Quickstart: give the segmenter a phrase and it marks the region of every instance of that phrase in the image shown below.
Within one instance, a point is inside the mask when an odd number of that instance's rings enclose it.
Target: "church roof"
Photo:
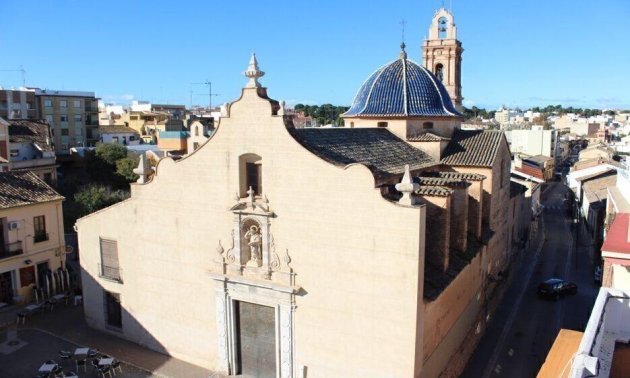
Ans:
[[[400,58],[381,67],[368,78],[359,90],[349,110],[345,113],[343,117],[376,117],[389,116],[396,117],[419,116],[436,116],[463,117],[453,105],[449,95],[442,83],[427,69],[410,60],[406,59],[406,54],[403,50]]]
[[[308,129],[289,129],[295,139],[307,149],[323,159],[333,164],[343,166],[355,163],[364,164],[375,173],[382,174],[404,174],[405,165],[409,165],[411,171],[436,165],[437,161],[421,150],[410,145],[396,136],[386,129],[380,128],[310,128]]]
[[[408,141],[413,142],[432,142],[447,141],[451,139],[444,137],[431,133],[424,133],[419,135],[407,138]]]
[[[441,163],[454,166],[464,166],[487,167],[492,166],[501,144],[505,137],[503,131],[493,130],[461,130],[457,129],[451,140],[444,151]]]

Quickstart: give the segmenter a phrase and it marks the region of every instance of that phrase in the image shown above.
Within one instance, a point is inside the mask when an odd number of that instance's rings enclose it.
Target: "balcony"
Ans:
[[[55,167],[56,160],[53,156],[52,158],[46,158],[32,159],[13,161],[9,162],[12,169],[24,169],[40,167],[51,166]]]
[[[122,276],[122,269],[117,267],[113,267],[105,265],[99,263],[98,266],[99,277],[114,281],[119,283],[123,283]]]
[[[20,255],[23,253],[22,241],[15,241],[17,242],[9,243],[4,245],[0,245],[0,259],[3,259],[15,256]]]
[[[36,233],[33,237],[33,242],[36,243],[47,241],[49,240],[49,234],[47,233]]]

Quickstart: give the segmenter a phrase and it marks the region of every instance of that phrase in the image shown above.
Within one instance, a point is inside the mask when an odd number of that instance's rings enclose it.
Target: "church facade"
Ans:
[[[132,198],[78,220],[85,316],[89,325],[198,365],[233,375],[266,377],[429,377],[458,374],[483,330],[499,294],[498,282],[509,267],[508,243],[510,190],[508,145],[502,133],[460,130],[462,118],[437,74],[407,59],[403,46],[400,56],[366,79],[345,117],[347,128],[297,129],[284,111],[284,104],[270,98],[258,79],[264,75],[253,55],[245,74],[248,79],[239,99],[228,105],[213,135],[196,150],[177,162],[161,158],[152,177],[145,160],[140,160],[139,182],[131,185]]]

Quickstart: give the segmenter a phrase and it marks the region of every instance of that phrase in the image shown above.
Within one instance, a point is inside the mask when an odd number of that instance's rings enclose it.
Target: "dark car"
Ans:
[[[572,295],[577,293],[577,286],[575,283],[556,278],[551,278],[539,284],[537,292],[539,296],[556,299],[561,296],[568,295]]]

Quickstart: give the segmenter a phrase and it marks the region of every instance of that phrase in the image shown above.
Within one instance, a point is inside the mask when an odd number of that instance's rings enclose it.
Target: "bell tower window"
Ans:
[[[446,17],[441,17],[438,21],[438,35],[439,39],[446,39],[448,34],[448,22]]]
[[[262,166],[262,159],[259,155],[253,154],[244,154],[239,159],[239,179],[240,183],[239,188],[239,193],[240,197],[247,197],[250,186],[253,191],[255,196],[262,196],[262,173],[263,175]]]
[[[386,128],[388,125],[388,123],[386,122],[377,122],[377,127],[382,128]]]
[[[425,130],[429,130],[433,129],[433,122],[424,122],[423,125],[423,129]]]

